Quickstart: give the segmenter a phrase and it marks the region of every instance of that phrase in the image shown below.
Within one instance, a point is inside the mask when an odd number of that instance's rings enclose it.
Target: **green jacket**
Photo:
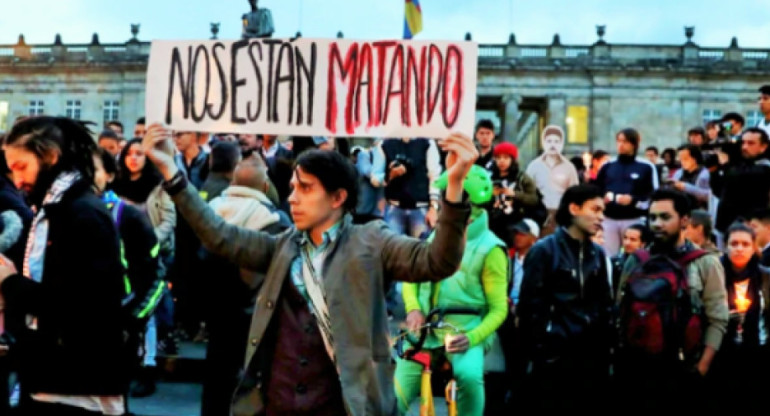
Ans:
[[[393,386],[393,366],[391,358],[385,291],[391,281],[438,281],[452,274],[460,264],[464,247],[464,233],[470,212],[468,204],[452,204],[445,201],[439,217],[434,240],[429,243],[394,233],[381,221],[354,226],[349,215],[345,217],[337,238],[330,248],[323,269],[333,337],[337,350],[339,376],[345,404],[352,416],[379,415],[396,415],[398,411]],[[257,296],[255,311],[251,323],[243,373],[234,396],[230,414],[234,416],[251,416],[265,414],[265,399],[263,395],[263,374],[254,369],[263,358],[260,348],[273,317],[292,262],[299,254],[299,245],[302,233],[293,229],[276,236],[231,225],[216,215],[190,184],[186,189],[172,196],[177,207],[207,250],[242,267],[267,274]],[[207,276],[213,283],[220,276]]]
[[[477,316],[469,315],[447,315],[444,320],[468,335],[472,346],[480,344],[490,345],[494,338],[494,332],[503,322],[507,314],[507,258],[505,254],[505,244],[489,229],[487,212],[482,210],[480,215],[468,227],[466,233],[466,247],[460,268],[450,277],[437,283],[408,283],[404,285],[403,296],[407,312],[419,309],[427,316],[431,309],[451,307],[463,307],[476,309],[481,313]],[[496,276],[502,285],[493,288],[501,293],[497,300],[489,299],[485,293],[486,288],[482,280],[488,258],[495,248],[500,248],[499,257],[505,259],[500,276]],[[450,328],[437,330],[428,337],[425,344],[425,348],[437,348],[444,344],[444,337],[455,332]],[[484,322],[486,328],[480,333],[472,331]],[[488,315],[494,306],[495,312],[488,320]],[[502,305],[492,305],[493,301]]]

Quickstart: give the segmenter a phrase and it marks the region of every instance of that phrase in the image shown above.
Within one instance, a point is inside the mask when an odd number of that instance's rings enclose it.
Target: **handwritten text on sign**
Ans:
[[[236,41],[153,41],[147,79],[146,116],[150,122],[160,121],[176,130],[193,131],[276,134],[393,137],[413,136],[442,137],[451,131],[472,132],[476,99],[477,45],[470,42],[384,41],[325,40],[300,38],[295,40],[259,39]]]

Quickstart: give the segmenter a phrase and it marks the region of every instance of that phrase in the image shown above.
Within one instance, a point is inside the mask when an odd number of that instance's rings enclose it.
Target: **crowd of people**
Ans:
[[[15,411],[21,415],[129,415],[130,399],[154,394],[159,354],[176,355],[181,339],[207,343],[201,415],[405,415],[420,394],[422,366],[392,355],[393,326],[401,315],[404,329],[419,333],[432,309],[466,307],[477,313],[446,317],[447,326],[430,334],[423,348],[452,364],[460,415],[500,414],[512,408],[578,410],[631,403],[651,411],[665,405],[683,409],[725,405],[740,397],[742,407],[760,409],[761,385],[749,382],[767,369],[770,274],[770,85],[759,89],[759,108],[766,118],[750,127],[737,112],[688,131],[688,136],[661,153],[652,145],[641,151],[644,138],[633,127],[617,131],[615,153],[596,149],[588,158],[563,156],[566,133],[555,125],[542,130],[542,154],[522,167],[516,144],[496,141],[495,125],[481,119],[472,138],[458,133],[442,139],[386,138],[359,147],[349,139],[171,131],[138,119],[129,141],[120,122],[110,122],[95,139],[84,122],[42,115],[18,120],[3,139],[0,192],[0,415]],[[506,369],[493,380],[484,357],[493,348],[501,349]]]

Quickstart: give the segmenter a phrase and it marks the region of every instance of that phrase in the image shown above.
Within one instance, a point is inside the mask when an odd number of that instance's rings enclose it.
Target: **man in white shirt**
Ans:
[[[543,197],[543,202],[550,215],[544,225],[543,235],[547,235],[553,232],[555,226],[554,215],[559,205],[562,196],[566,189],[579,183],[577,171],[573,164],[562,154],[565,134],[561,127],[549,124],[543,131],[541,138],[541,142],[544,152],[541,156],[533,160],[527,168],[526,174],[534,180]]]

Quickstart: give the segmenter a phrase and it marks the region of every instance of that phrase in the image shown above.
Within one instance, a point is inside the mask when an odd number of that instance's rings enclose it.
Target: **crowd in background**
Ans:
[[[507,317],[497,328],[507,366],[501,398],[487,400],[488,413],[509,406],[518,389],[533,389],[529,399],[542,408],[587,408],[596,395],[592,390],[615,377],[654,396],[655,381],[650,368],[670,374],[670,380],[701,386],[687,375],[738,378],[766,369],[770,282],[770,211],[770,86],[761,87],[758,104],[765,117],[757,126],[747,126],[739,113],[688,130],[687,137],[666,139],[672,145],[661,152],[632,127],[616,132],[616,149],[595,149],[589,157],[564,156],[565,131],[550,125],[541,133],[542,154],[523,167],[516,144],[496,140],[495,126],[488,120],[480,120],[473,133],[479,155],[475,165],[492,180],[490,199],[479,203],[472,219],[481,216],[505,249]],[[24,180],[27,162],[15,149],[40,135],[88,135],[76,122],[20,120],[5,139],[4,159],[0,164],[0,250],[24,275],[39,280],[77,260],[84,276],[82,286],[98,281],[98,273],[119,273],[122,285],[99,289],[122,298],[123,311],[114,311],[73,330],[76,334],[110,325],[111,318],[125,322],[120,331],[104,334],[118,345],[123,335],[130,340],[126,370],[136,379],[127,395],[139,398],[153,394],[158,375],[156,354],[175,355],[182,340],[208,343],[202,415],[226,415],[238,381],[257,294],[260,275],[207,251],[164,189],[164,179],[144,152],[145,119],[138,119],[131,133],[116,121],[107,124],[92,146],[78,142],[51,165],[91,166],[69,178],[62,169],[40,172],[46,188]],[[296,160],[310,150],[334,152],[348,159],[357,172],[358,192],[352,222],[358,225],[382,219],[393,232],[426,240],[436,228],[442,206],[441,178],[447,157],[435,140],[426,138],[391,138],[367,141],[365,147],[350,139],[175,131],[175,165],[215,213],[231,224],[276,235],[293,227],[289,205]],[[636,342],[622,339],[637,318],[644,303],[640,268],[656,266],[660,276],[670,272],[656,263],[656,255],[674,259],[687,282],[671,281],[692,295],[699,321],[698,351],[678,351],[690,364],[649,362],[628,347]],[[80,241],[78,227],[103,227],[104,217],[80,219],[82,207],[95,202],[87,194],[92,192],[109,212],[120,240],[119,253],[110,252],[102,240]],[[2,310],[6,322],[0,344],[24,351],[24,335],[37,323],[24,321],[25,312],[9,307]],[[40,294],[48,303],[29,297],[36,310],[70,306],[85,289],[78,284],[58,294]],[[390,317],[408,315],[414,308],[404,304],[399,285],[390,289],[387,305]],[[10,279],[2,285],[4,298],[32,296],[26,280]],[[35,370],[73,375],[78,367],[49,357],[52,366]],[[129,411],[112,401],[95,406],[76,405],[110,415]],[[46,377],[22,374],[20,386],[51,387]],[[5,377],[12,367],[0,369],[0,392],[18,386],[19,379]],[[59,254],[36,258],[46,233]],[[112,352],[87,350],[81,359],[110,361]],[[71,201],[54,192],[58,187],[83,190]],[[70,227],[54,226],[57,216],[75,217]],[[664,386],[660,404],[674,397],[675,386]],[[73,404],[62,399],[34,398],[48,403]],[[106,264],[103,260],[116,254],[122,263]],[[55,321],[55,310],[36,315]],[[63,208],[39,209],[62,200]],[[229,276],[212,285],[209,276]],[[1,400],[0,413],[8,410],[8,400]],[[554,403],[552,396],[564,394],[564,402]],[[108,385],[116,376],[104,373]],[[731,385],[734,395],[746,391]],[[657,343],[670,342],[663,333]],[[579,388],[568,383],[583,379]],[[84,309],[82,319],[94,316]],[[124,370],[106,368],[95,373]]]

